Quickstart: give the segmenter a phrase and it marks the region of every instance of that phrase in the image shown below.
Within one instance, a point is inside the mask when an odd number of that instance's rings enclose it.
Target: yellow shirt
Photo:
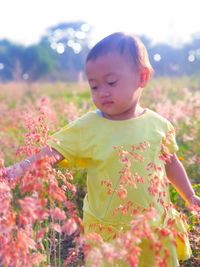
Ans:
[[[158,175],[158,171],[147,170],[148,163],[152,163],[161,167],[159,174],[159,179],[166,177],[164,162],[158,157],[161,153],[161,146],[167,136],[168,141],[167,146],[171,154],[178,150],[175,138],[174,129],[170,122],[153,111],[146,108],[145,113],[138,117],[120,121],[109,120],[99,115],[95,112],[90,112],[75,121],[70,123],[52,136],[54,138],[47,143],[62,154],[67,161],[69,167],[87,168],[87,193],[84,200],[84,204],[83,208],[85,216],[84,222],[86,227],[88,217],[88,224],[93,221],[108,225],[126,225],[131,219],[130,214],[122,215],[121,211],[116,214],[113,213],[119,205],[125,205],[129,200],[135,206],[144,209],[148,208],[150,204],[154,206],[158,212],[158,216],[157,220],[158,224],[162,222],[164,211],[163,206],[159,204],[157,197],[153,197],[148,191],[150,180],[148,175]],[[144,178],[144,182],[137,184],[136,188],[129,186],[125,187],[127,191],[127,198],[121,199],[116,192],[119,188],[120,175],[123,165],[120,163],[118,153],[114,147],[123,147],[123,150],[131,151],[132,146],[137,146],[147,141],[149,145],[143,152],[136,151],[134,152],[143,157],[143,161],[133,160],[131,166],[131,174],[137,174]],[[108,189],[102,181],[111,181],[113,191],[108,195]],[[167,193],[164,199],[165,204],[169,202],[169,194],[167,189]]]

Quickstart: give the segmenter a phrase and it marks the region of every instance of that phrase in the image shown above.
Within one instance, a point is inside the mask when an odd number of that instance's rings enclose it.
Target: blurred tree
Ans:
[[[27,79],[32,81],[37,80],[49,73],[51,71],[52,71],[55,66],[55,59],[54,61],[53,56],[44,46],[40,45],[33,45],[24,49],[24,53],[23,53],[21,61],[22,61],[23,73],[23,79]]]
[[[182,72],[182,68],[180,62],[182,62],[182,57],[181,50],[173,47],[167,44],[157,44],[150,48],[149,49],[149,53],[151,62],[153,67],[155,71],[155,75],[160,76],[166,75],[173,76],[180,75]]]
[[[54,75],[65,80],[73,79],[77,78],[78,73],[84,70],[84,64],[87,53],[88,53],[91,40],[90,41],[91,26],[86,23],[82,21],[76,22],[61,23],[55,26],[48,29],[47,35],[43,37],[40,43],[41,45],[49,47],[57,53],[57,59],[56,61],[57,65],[56,72],[54,72]]]
[[[38,44],[25,47],[20,45],[14,44],[7,40],[0,40],[0,81],[5,82],[13,80],[25,80],[34,81],[39,79],[48,80],[61,80],[65,81],[76,80],[83,76],[85,59],[91,46],[92,38],[92,27],[84,21],[76,21],[74,22],[61,23],[49,28]],[[200,34],[196,34],[189,43],[185,44],[181,47],[174,47],[164,43],[157,44],[153,44],[151,39],[144,36],[139,36],[147,48],[153,68],[154,68],[156,76],[175,76],[199,74],[200,72]]]
[[[20,80],[22,72],[21,59],[23,52],[23,46],[17,45],[14,44],[7,40],[3,40],[1,41],[0,42],[0,80],[3,81],[7,81],[15,79],[16,80]]]
[[[184,46],[184,51],[185,59],[187,62],[186,69],[186,73],[190,75],[195,74],[200,74],[200,33],[194,35],[192,41]]]
[[[16,45],[6,40],[2,40],[0,43],[0,80],[4,82],[12,80],[18,81],[25,80],[36,80],[42,77],[53,69],[54,65],[54,61],[47,49],[39,45],[30,46],[26,48],[22,46]]]

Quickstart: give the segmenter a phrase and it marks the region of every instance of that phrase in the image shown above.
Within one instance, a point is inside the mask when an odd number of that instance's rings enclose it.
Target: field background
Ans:
[[[35,120],[39,117],[42,111],[43,123],[48,126],[48,133],[49,135],[77,117],[94,108],[90,100],[89,88],[86,82],[81,81],[80,83],[65,83],[61,82],[49,83],[14,83],[0,84],[0,157],[6,166],[13,164],[22,159],[30,152],[32,147],[26,141],[30,132],[33,138],[34,128],[37,125]],[[179,147],[178,156],[182,162],[198,195],[200,196],[200,95],[200,77],[183,77],[181,78],[161,78],[153,79],[144,90],[143,97],[141,101],[143,105],[156,111],[171,121],[175,128]],[[178,209],[186,214],[189,223],[190,237],[193,253],[193,257],[181,265],[195,267],[200,266],[200,228],[199,221],[188,211],[183,202],[173,189],[171,192],[172,201],[176,204]],[[73,182],[77,189],[76,201],[75,202],[78,209],[78,216],[81,217],[82,199],[85,193],[85,171],[77,172],[74,169],[74,178]],[[29,146],[29,152],[25,152],[16,154],[19,149]],[[61,260],[53,262],[51,266],[61,266]],[[39,141],[43,141],[43,139],[34,142],[34,148],[39,147]],[[25,197],[16,193],[15,196],[18,199]],[[37,132],[42,137],[41,127]],[[72,266],[80,266],[80,261]],[[57,169],[63,171],[62,167],[57,167]],[[16,192],[16,187],[13,188],[14,192]],[[61,258],[63,253],[61,248]]]

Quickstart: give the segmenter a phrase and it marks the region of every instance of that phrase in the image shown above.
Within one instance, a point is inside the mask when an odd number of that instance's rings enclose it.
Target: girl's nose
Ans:
[[[101,88],[100,92],[99,93],[101,97],[106,97],[110,96],[110,91],[109,90],[105,88]]]

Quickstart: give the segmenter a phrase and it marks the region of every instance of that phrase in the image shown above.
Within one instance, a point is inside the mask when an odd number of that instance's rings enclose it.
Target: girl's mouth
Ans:
[[[103,107],[104,106],[108,106],[113,104],[115,102],[111,101],[106,101],[102,102]]]

